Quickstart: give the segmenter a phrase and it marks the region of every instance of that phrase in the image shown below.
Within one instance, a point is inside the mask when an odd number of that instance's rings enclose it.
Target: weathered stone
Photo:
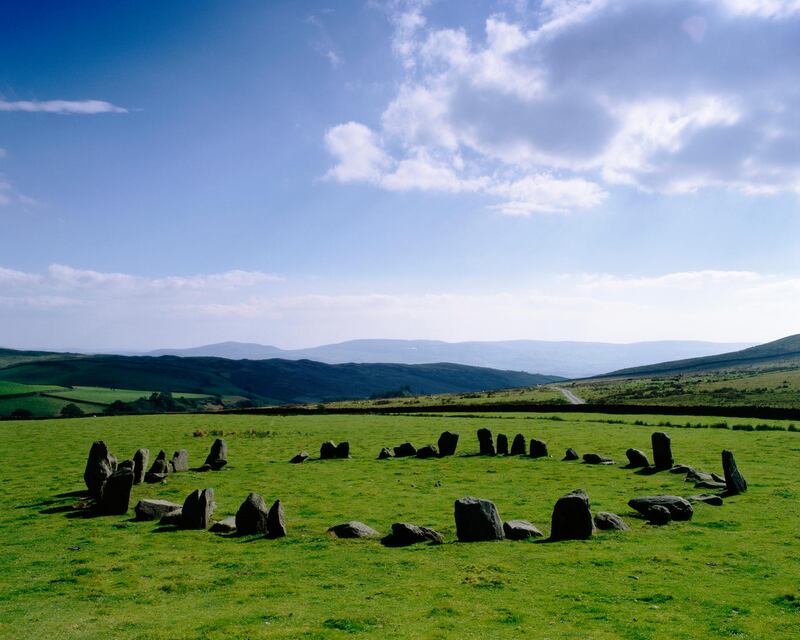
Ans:
[[[546,443],[542,441],[535,439],[530,439],[530,457],[535,458],[544,457],[548,457],[548,451]]]
[[[503,529],[505,537],[510,540],[522,540],[534,537],[543,537],[543,533],[539,529],[529,522],[525,520],[510,520],[503,523]]]
[[[408,442],[394,448],[394,453],[395,457],[402,457],[415,456],[417,451],[415,447],[409,442]]]
[[[118,468],[105,482],[102,489],[102,493],[99,505],[102,512],[108,514],[119,515],[127,513],[129,507],[130,495],[133,484],[133,469],[128,467]]]
[[[658,526],[666,525],[673,520],[672,513],[668,507],[660,505],[652,505],[647,511],[646,515],[650,524]]]
[[[444,431],[440,436],[437,443],[439,454],[441,456],[451,456],[455,454],[460,434],[448,431]]]
[[[438,456],[438,452],[435,446],[431,444],[424,446],[417,450],[416,457],[421,458],[430,458]]]
[[[632,448],[626,450],[626,455],[629,461],[628,468],[636,468],[649,467],[650,465],[649,461],[644,453],[640,450]]]
[[[713,480],[717,482],[726,482],[725,477],[712,472],[711,475]]]
[[[685,481],[698,482],[706,481],[719,482],[714,479],[714,475],[710,473],[705,472],[693,469],[686,474]]]
[[[216,439],[213,444],[203,466],[215,471],[221,470],[228,463],[227,456],[227,443],[222,439]]]
[[[232,533],[236,532],[236,518],[232,516],[216,522],[210,527],[209,531],[216,533]]]
[[[579,459],[579,454],[572,448],[567,448],[565,454],[563,461],[571,461]]]
[[[472,497],[466,497],[455,501],[455,517],[457,537],[462,542],[474,542],[479,541],[502,540],[504,536],[502,525],[496,506],[490,501]]]
[[[260,533],[265,535],[267,531],[267,519],[268,511],[263,497],[257,493],[250,493],[239,508],[235,516],[237,533],[241,535],[248,535]]]
[[[625,522],[619,515],[607,512],[598,512],[594,518],[594,523],[597,529],[604,530],[610,530],[625,531],[629,530],[629,526]]]
[[[129,459],[128,460],[124,460],[117,465],[117,471],[121,469],[129,469],[133,474],[135,464],[133,460]]]
[[[378,532],[365,524],[357,521],[352,521],[342,524],[336,525],[328,529],[328,534],[338,538],[362,538],[380,536]]]
[[[171,468],[173,472],[183,472],[189,470],[189,457],[187,449],[182,449],[174,452],[171,462]]]
[[[160,525],[167,525],[182,526],[183,519],[182,518],[182,508],[178,508],[178,509],[164,514],[160,519],[159,522]]]
[[[389,546],[407,546],[415,544],[428,542],[434,544],[442,544],[444,539],[442,534],[432,529],[407,523],[394,523],[392,526],[392,533],[381,540],[382,544]]]
[[[267,515],[267,537],[275,539],[276,538],[285,537],[287,533],[285,518],[285,510],[280,500],[276,500],[271,507]]]
[[[651,437],[651,442],[653,451],[654,465],[657,470],[668,470],[674,466],[674,462],[671,447],[671,441],[670,436],[663,432],[654,432]]]
[[[162,449],[149,470],[145,475],[145,482],[150,483],[157,483],[163,481],[168,475],[171,468],[166,458],[166,454]]]
[[[516,434],[512,442],[510,451],[510,455],[514,456],[521,455],[525,455],[527,446],[526,437],[522,434]]]
[[[102,495],[103,485],[116,469],[117,464],[117,460],[109,451],[106,445],[103,441],[95,441],[91,446],[84,473],[84,480],[90,494],[95,500],[99,500]]]
[[[685,499],[681,497],[672,495],[658,495],[654,496],[639,497],[629,500],[628,505],[635,510],[648,517],[649,508],[656,505],[666,507],[670,511],[672,518],[677,521],[691,520],[693,513],[693,509],[690,503]]]
[[[336,444],[332,441],[326,441],[321,444],[320,450],[320,459],[324,460],[336,458]]]
[[[145,448],[139,448],[133,456],[134,466],[134,484],[141,484],[144,480],[145,475],[149,460],[149,450]]]
[[[746,492],[747,488],[747,484],[744,478],[738,469],[733,453],[728,450],[722,450],[722,462],[727,490],[728,494],[734,495]]]
[[[379,460],[391,458],[393,457],[392,451],[387,447],[383,447],[379,453],[378,458]]]
[[[590,506],[589,497],[583,489],[577,489],[559,498],[554,507],[551,524],[551,532],[550,539],[555,541],[559,540],[586,539],[591,538],[593,531],[593,524]]]
[[[722,483],[711,480],[705,480],[694,483],[694,488],[706,489],[715,490],[727,490],[727,484],[723,482]]]
[[[486,428],[482,428],[478,430],[477,434],[479,442],[479,451],[481,455],[493,456],[496,454],[493,439],[492,432]]]
[[[210,488],[193,491],[184,501],[182,509],[181,526],[187,529],[205,529],[209,526],[215,505],[214,500],[214,491]]]
[[[341,459],[350,459],[350,447],[349,442],[344,441],[338,444],[336,448],[336,458]]]
[[[681,474],[686,474],[693,473],[695,470],[691,466],[683,464],[677,464],[668,470],[670,473]]]
[[[295,464],[303,463],[307,459],[309,458],[309,453],[306,451],[302,451],[293,457],[290,461],[290,463]]]
[[[691,502],[701,502],[709,505],[718,506],[723,506],[723,498],[717,495],[707,494],[697,494],[699,495],[688,496],[687,499]]]
[[[604,465],[610,465],[615,464],[613,460],[603,455],[594,453],[588,453],[583,455],[583,461],[585,464]]]
[[[498,434],[496,444],[496,455],[508,455],[509,449],[508,437],[504,434]]]
[[[159,519],[166,514],[181,509],[181,505],[166,500],[148,499],[141,499],[134,508],[135,514],[137,519],[142,521]]]

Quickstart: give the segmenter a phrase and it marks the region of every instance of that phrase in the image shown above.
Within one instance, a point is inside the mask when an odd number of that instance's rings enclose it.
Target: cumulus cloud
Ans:
[[[425,17],[426,2],[395,2],[388,4],[395,32],[391,47],[406,72],[402,82],[373,127],[353,122],[330,129],[325,142],[337,163],[328,175],[343,182],[365,181],[387,189],[420,189],[451,192],[470,190],[508,200],[491,206],[511,215],[591,209],[605,201],[607,188],[622,185],[654,193],[686,193],[708,188],[726,189],[753,196],[800,191],[800,94],[796,87],[796,69],[800,67],[800,0],[544,0],[535,6],[516,2],[514,15],[487,15],[482,36],[472,36],[460,27],[436,28]],[[361,135],[341,138],[333,149],[329,138],[345,126]],[[341,159],[353,157],[353,170]]]
[[[67,100],[32,101],[14,101],[0,100],[0,111],[9,112],[36,112],[66,114],[78,114],[85,115],[105,113],[128,113],[127,109],[115,105],[106,101],[96,100],[71,101]]]

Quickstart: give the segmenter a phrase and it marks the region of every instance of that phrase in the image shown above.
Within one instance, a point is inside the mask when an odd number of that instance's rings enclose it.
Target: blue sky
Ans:
[[[631,0],[267,2],[25,2],[6,5],[0,29],[0,329],[3,346],[88,349],[143,349],[239,339],[295,347],[360,337],[464,339],[579,339],[625,341],[651,339],[765,340],[799,332],[800,294],[800,4],[795,0]]]

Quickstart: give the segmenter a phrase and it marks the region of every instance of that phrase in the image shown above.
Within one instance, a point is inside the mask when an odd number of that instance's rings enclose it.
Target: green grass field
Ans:
[[[66,391],[67,387],[60,387],[56,385],[42,385],[24,384],[10,381],[0,380],[0,398],[11,395],[28,394],[33,393],[46,392],[50,391],[56,393],[60,391]]]
[[[623,425],[609,416],[519,414],[487,418],[376,416],[273,417],[269,416],[152,416],[0,423],[2,493],[0,497],[0,637],[49,638],[433,638],[796,638],[800,622],[800,481],[797,477],[800,433],[668,428],[677,461],[719,472],[721,448],[733,449],[751,490],[719,507],[697,505],[694,520],[656,528],[633,516],[626,501],[636,495],[697,492],[682,477],[667,473],[645,476],[620,468],[560,462],[565,447],[604,453],[623,460],[626,447],[648,448],[652,427],[633,425],[634,420],[656,424],[660,416],[627,416]],[[260,492],[268,502],[280,497],[286,507],[289,537],[275,541],[256,537],[228,538],[202,531],[162,531],[154,522],[134,522],[127,516],[84,518],[75,508],[88,448],[101,437],[122,460],[143,445],[152,451],[188,448],[192,465],[201,463],[217,431],[226,434],[230,463],[223,472],[177,474],[165,484],[135,486],[131,506],[142,496],[181,501],[193,488],[214,487],[219,518],[232,515],[250,490]],[[453,500],[470,494],[495,501],[503,519],[526,518],[547,532],[553,504],[560,495],[580,486],[589,492],[593,509],[619,512],[633,528],[627,533],[598,533],[592,540],[560,543],[510,542],[461,544],[454,542]],[[356,518],[385,533],[396,520],[430,526],[446,534],[445,545],[386,549],[377,542],[328,539],[326,528]],[[478,458],[475,430],[482,425],[511,436],[517,431],[546,440],[552,459]],[[444,429],[460,431],[459,455],[447,459],[375,461],[378,449],[410,440],[418,445],[433,442]],[[315,455],[321,441],[349,439],[353,460],[287,464],[288,459],[303,448]],[[671,418],[674,422],[713,423],[713,418]]]
[[[54,395],[76,401],[90,402],[104,404],[110,404],[117,400],[128,402],[134,401],[140,398],[150,396],[153,391],[124,389],[105,388],[101,387],[73,387],[75,388],[65,391],[54,392]],[[175,398],[198,399],[211,397],[207,394],[182,393],[173,393]]]
[[[458,404],[477,405],[500,402],[505,403],[522,403],[555,404],[565,402],[564,397],[559,391],[550,386],[535,386],[535,387],[467,393],[439,394],[371,400],[356,400],[326,403],[329,407],[338,408],[395,407],[408,407],[434,405]]]

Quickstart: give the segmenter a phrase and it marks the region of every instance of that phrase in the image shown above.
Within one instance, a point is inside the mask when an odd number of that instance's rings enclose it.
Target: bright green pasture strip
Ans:
[[[71,402],[77,405],[86,413],[97,413],[102,411],[103,407],[95,404],[86,404],[76,401],[65,400],[41,396],[26,396],[6,399],[0,398],[0,416],[9,416],[15,409],[27,409],[36,417],[51,417],[58,416],[62,408]]]
[[[56,385],[32,385],[0,380],[0,398],[6,395],[10,395],[26,393],[34,393],[50,391],[58,392],[67,388],[63,387],[60,387]]]
[[[797,638],[800,568],[800,481],[792,470],[800,467],[800,433],[748,432],[717,429],[669,429],[677,461],[719,472],[721,448],[732,449],[751,487],[747,494],[726,500],[724,507],[697,506],[693,521],[655,528],[634,517],[626,504],[632,496],[661,493],[691,494],[695,489],[675,474],[639,475],[626,469],[559,462],[564,448],[600,452],[622,461],[628,446],[648,450],[651,427],[600,422],[621,417],[562,414],[563,420],[400,416],[145,416],[0,423],[0,486],[0,637],[69,638],[366,638],[591,638],[596,639]],[[180,501],[194,488],[214,487],[219,517],[232,515],[250,490],[260,492],[268,502],[280,497],[286,508],[290,537],[275,541],[255,537],[226,538],[202,531],[161,531],[157,524],[132,522],[126,517],[69,518],[75,498],[62,494],[83,489],[82,474],[90,442],[102,437],[121,460],[143,445],[152,451],[188,448],[192,465],[202,462],[216,431],[226,432],[230,463],[222,472],[176,474],[164,485],[135,486],[133,498],[156,497]],[[594,511],[609,510],[624,516],[633,530],[623,534],[598,533],[590,542],[454,544],[453,500],[469,494],[495,500],[503,518],[526,518],[548,533],[551,509],[557,497],[578,486],[588,490]],[[407,521],[436,528],[445,534],[448,544],[389,549],[374,541],[337,541],[324,535],[328,526],[356,518],[386,533],[392,522]],[[546,440],[554,457],[547,459],[477,457],[477,427],[513,434],[517,431]],[[460,432],[459,455],[449,459],[375,461],[379,449],[409,440],[419,445],[435,441],[444,428]],[[323,439],[350,440],[353,459],[289,465],[286,460],[302,449],[315,453]],[[626,421],[659,419],[665,416],[622,416]]]
[[[95,387],[74,387],[73,389],[57,393],[58,396],[77,400],[109,404],[117,400],[127,402],[131,402],[143,397],[148,397],[154,392],[142,390],[118,389]],[[211,397],[207,394],[175,393],[176,398],[198,399]]]

